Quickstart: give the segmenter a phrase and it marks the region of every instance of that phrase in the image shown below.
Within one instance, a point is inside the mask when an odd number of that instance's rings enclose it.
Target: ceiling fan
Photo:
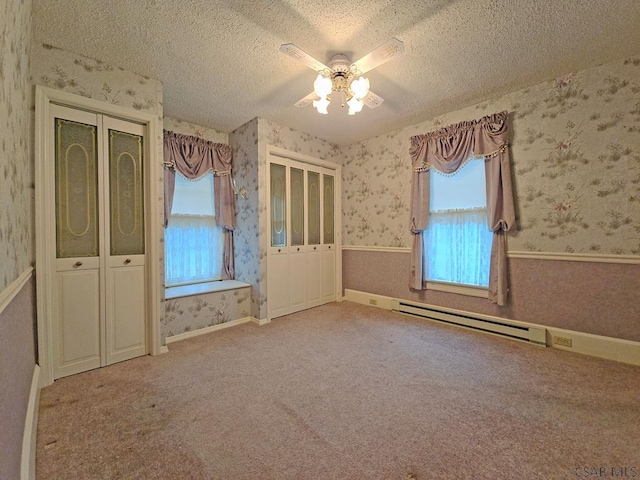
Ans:
[[[381,105],[384,99],[369,90],[369,80],[361,75],[404,53],[404,43],[396,38],[392,38],[352,64],[345,54],[333,55],[327,66],[291,43],[280,45],[280,52],[292,57],[319,73],[314,83],[314,91],[294,104],[297,107],[304,107],[312,103],[319,113],[328,114],[327,108],[330,102],[332,94],[340,94],[343,108],[347,102],[350,116],[360,112],[365,104],[370,108],[375,108]]]

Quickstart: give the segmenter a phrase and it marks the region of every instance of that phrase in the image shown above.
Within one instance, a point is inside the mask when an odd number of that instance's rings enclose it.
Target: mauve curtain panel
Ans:
[[[501,305],[506,305],[508,286],[506,252],[506,233],[515,227],[515,212],[508,142],[507,112],[503,111],[472,121],[467,121],[452,125],[433,132],[412,137],[410,152],[413,170],[411,209],[411,230],[414,235],[410,287],[419,290],[425,289],[423,266],[424,247],[423,240],[423,231],[428,227],[429,201],[430,169],[434,168],[443,173],[454,173],[472,157],[483,156],[485,160],[485,167],[488,225],[493,234],[489,281],[489,301]]]
[[[175,175],[176,171],[188,179],[197,179],[212,171],[214,177],[215,212],[217,225],[223,227],[224,235],[224,246],[222,279],[235,279],[233,247],[233,232],[235,228],[235,198],[232,185],[231,172],[232,153],[229,145],[209,141],[196,137],[164,130],[164,149],[164,226],[168,226],[168,220],[171,210],[175,186]]]

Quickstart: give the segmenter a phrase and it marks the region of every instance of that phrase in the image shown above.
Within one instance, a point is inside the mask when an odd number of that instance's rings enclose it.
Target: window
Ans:
[[[209,173],[197,180],[188,180],[176,174],[174,199],[168,225],[165,231],[165,286],[171,286],[204,282],[221,279],[223,255],[223,232],[222,227],[217,226],[215,217],[213,175]]]
[[[425,280],[435,282],[443,282],[483,287],[488,288],[492,233],[488,230],[484,161],[480,159],[469,162],[451,176],[446,176],[431,168],[430,181],[430,210],[427,228],[424,233],[425,265],[424,264]]]

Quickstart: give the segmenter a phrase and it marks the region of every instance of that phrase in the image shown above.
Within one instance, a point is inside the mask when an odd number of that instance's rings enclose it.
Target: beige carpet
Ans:
[[[141,358],[59,380],[41,392],[37,452],[37,479],[466,479],[576,479],[576,469],[606,467],[609,478],[622,467],[640,473],[640,368],[531,345],[412,318],[343,301],[278,319],[263,327],[247,324],[172,344],[168,355]]]

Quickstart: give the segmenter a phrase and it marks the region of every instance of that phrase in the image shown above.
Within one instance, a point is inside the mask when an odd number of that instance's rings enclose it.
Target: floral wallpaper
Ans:
[[[162,86],[159,81],[113,66],[109,65],[97,60],[70,52],[50,45],[34,42],[31,52],[32,58],[31,74],[33,83],[39,85],[65,91],[82,96],[133,109],[155,113],[162,113]]]
[[[0,114],[0,259],[0,292],[14,281],[33,263],[35,254],[33,226],[34,218],[34,174],[31,158],[31,142],[33,127],[30,109],[31,99],[31,87],[29,82],[30,42],[31,20],[30,22],[31,1],[14,1],[2,2],[0,9]]]
[[[33,42],[31,46],[31,66],[30,73],[32,83],[60,90],[112,104],[157,115],[161,126],[163,117],[162,88],[161,82],[108,64],[49,45]],[[164,321],[164,266],[163,191],[162,153],[163,144],[162,129],[159,129],[155,140],[160,157],[152,160],[160,163],[159,176],[153,181],[157,182],[157,212],[156,225],[159,242],[158,249],[160,253],[159,264],[160,277],[155,286],[161,303],[158,309],[161,325]],[[163,342],[165,335],[162,331]]]
[[[227,144],[229,143],[229,134],[220,132],[214,129],[197,125],[188,122],[164,116],[163,121],[163,129],[186,135],[189,135],[204,139],[213,142]]]
[[[233,162],[234,176],[239,187],[245,186],[248,191],[247,200],[237,196],[236,211],[237,224],[234,238],[236,253],[236,279],[250,283],[253,287],[252,298],[252,315],[259,319],[267,319],[266,260],[268,241],[266,182],[268,177],[267,173],[266,146],[271,145],[295,152],[321,159],[335,162],[339,160],[340,147],[327,141],[297,130],[279,125],[266,119],[256,118],[230,133],[230,144],[233,150]]]
[[[233,175],[238,188],[247,188],[247,199],[236,195],[236,228],[234,232],[234,239],[236,280],[242,281],[252,285],[251,294],[251,316],[261,319],[261,309],[266,300],[265,296],[260,292],[265,278],[262,274],[261,265],[265,257],[260,249],[259,238],[259,221],[258,204],[259,200],[258,173],[258,118],[254,119],[235,130],[229,136],[229,142],[232,149],[233,158],[232,163]]]
[[[210,293],[165,300],[165,319],[163,327],[163,331],[167,337],[220,324],[250,316],[251,302],[250,288],[241,289]]]
[[[165,316],[162,323],[163,334],[168,337],[246,317],[252,315],[252,289],[244,288],[236,290],[210,293],[167,300],[165,304]],[[249,245],[247,231],[251,229],[251,222],[244,222],[241,228],[237,228],[234,235],[236,279],[253,285],[257,283],[255,277],[251,275],[252,252],[258,252],[257,243],[253,250]],[[164,116],[163,123],[164,129],[187,135],[191,135],[218,143],[229,143],[229,135],[209,128]],[[238,186],[249,187],[250,171],[246,162],[239,162],[237,155],[247,159],[242,148],[239,152],[234,149],[232,167]],[[244,206],[246,211],[247,202],[240,197],[236,197],[236,205],[237,217],[240,216],[240,207]]]
[[[509,251],[524,251],[640,255],[640,57],[634,57],[574,73],[378,137],[344,147],[343,178],[343,225],[345,245],[410,247],[409,216],[411,173],[409,153],[410,137],[465,120],[471,120],[502,110],[510,111],[511,133],[511,152],[518,210],[518,230],[509,236]]]

